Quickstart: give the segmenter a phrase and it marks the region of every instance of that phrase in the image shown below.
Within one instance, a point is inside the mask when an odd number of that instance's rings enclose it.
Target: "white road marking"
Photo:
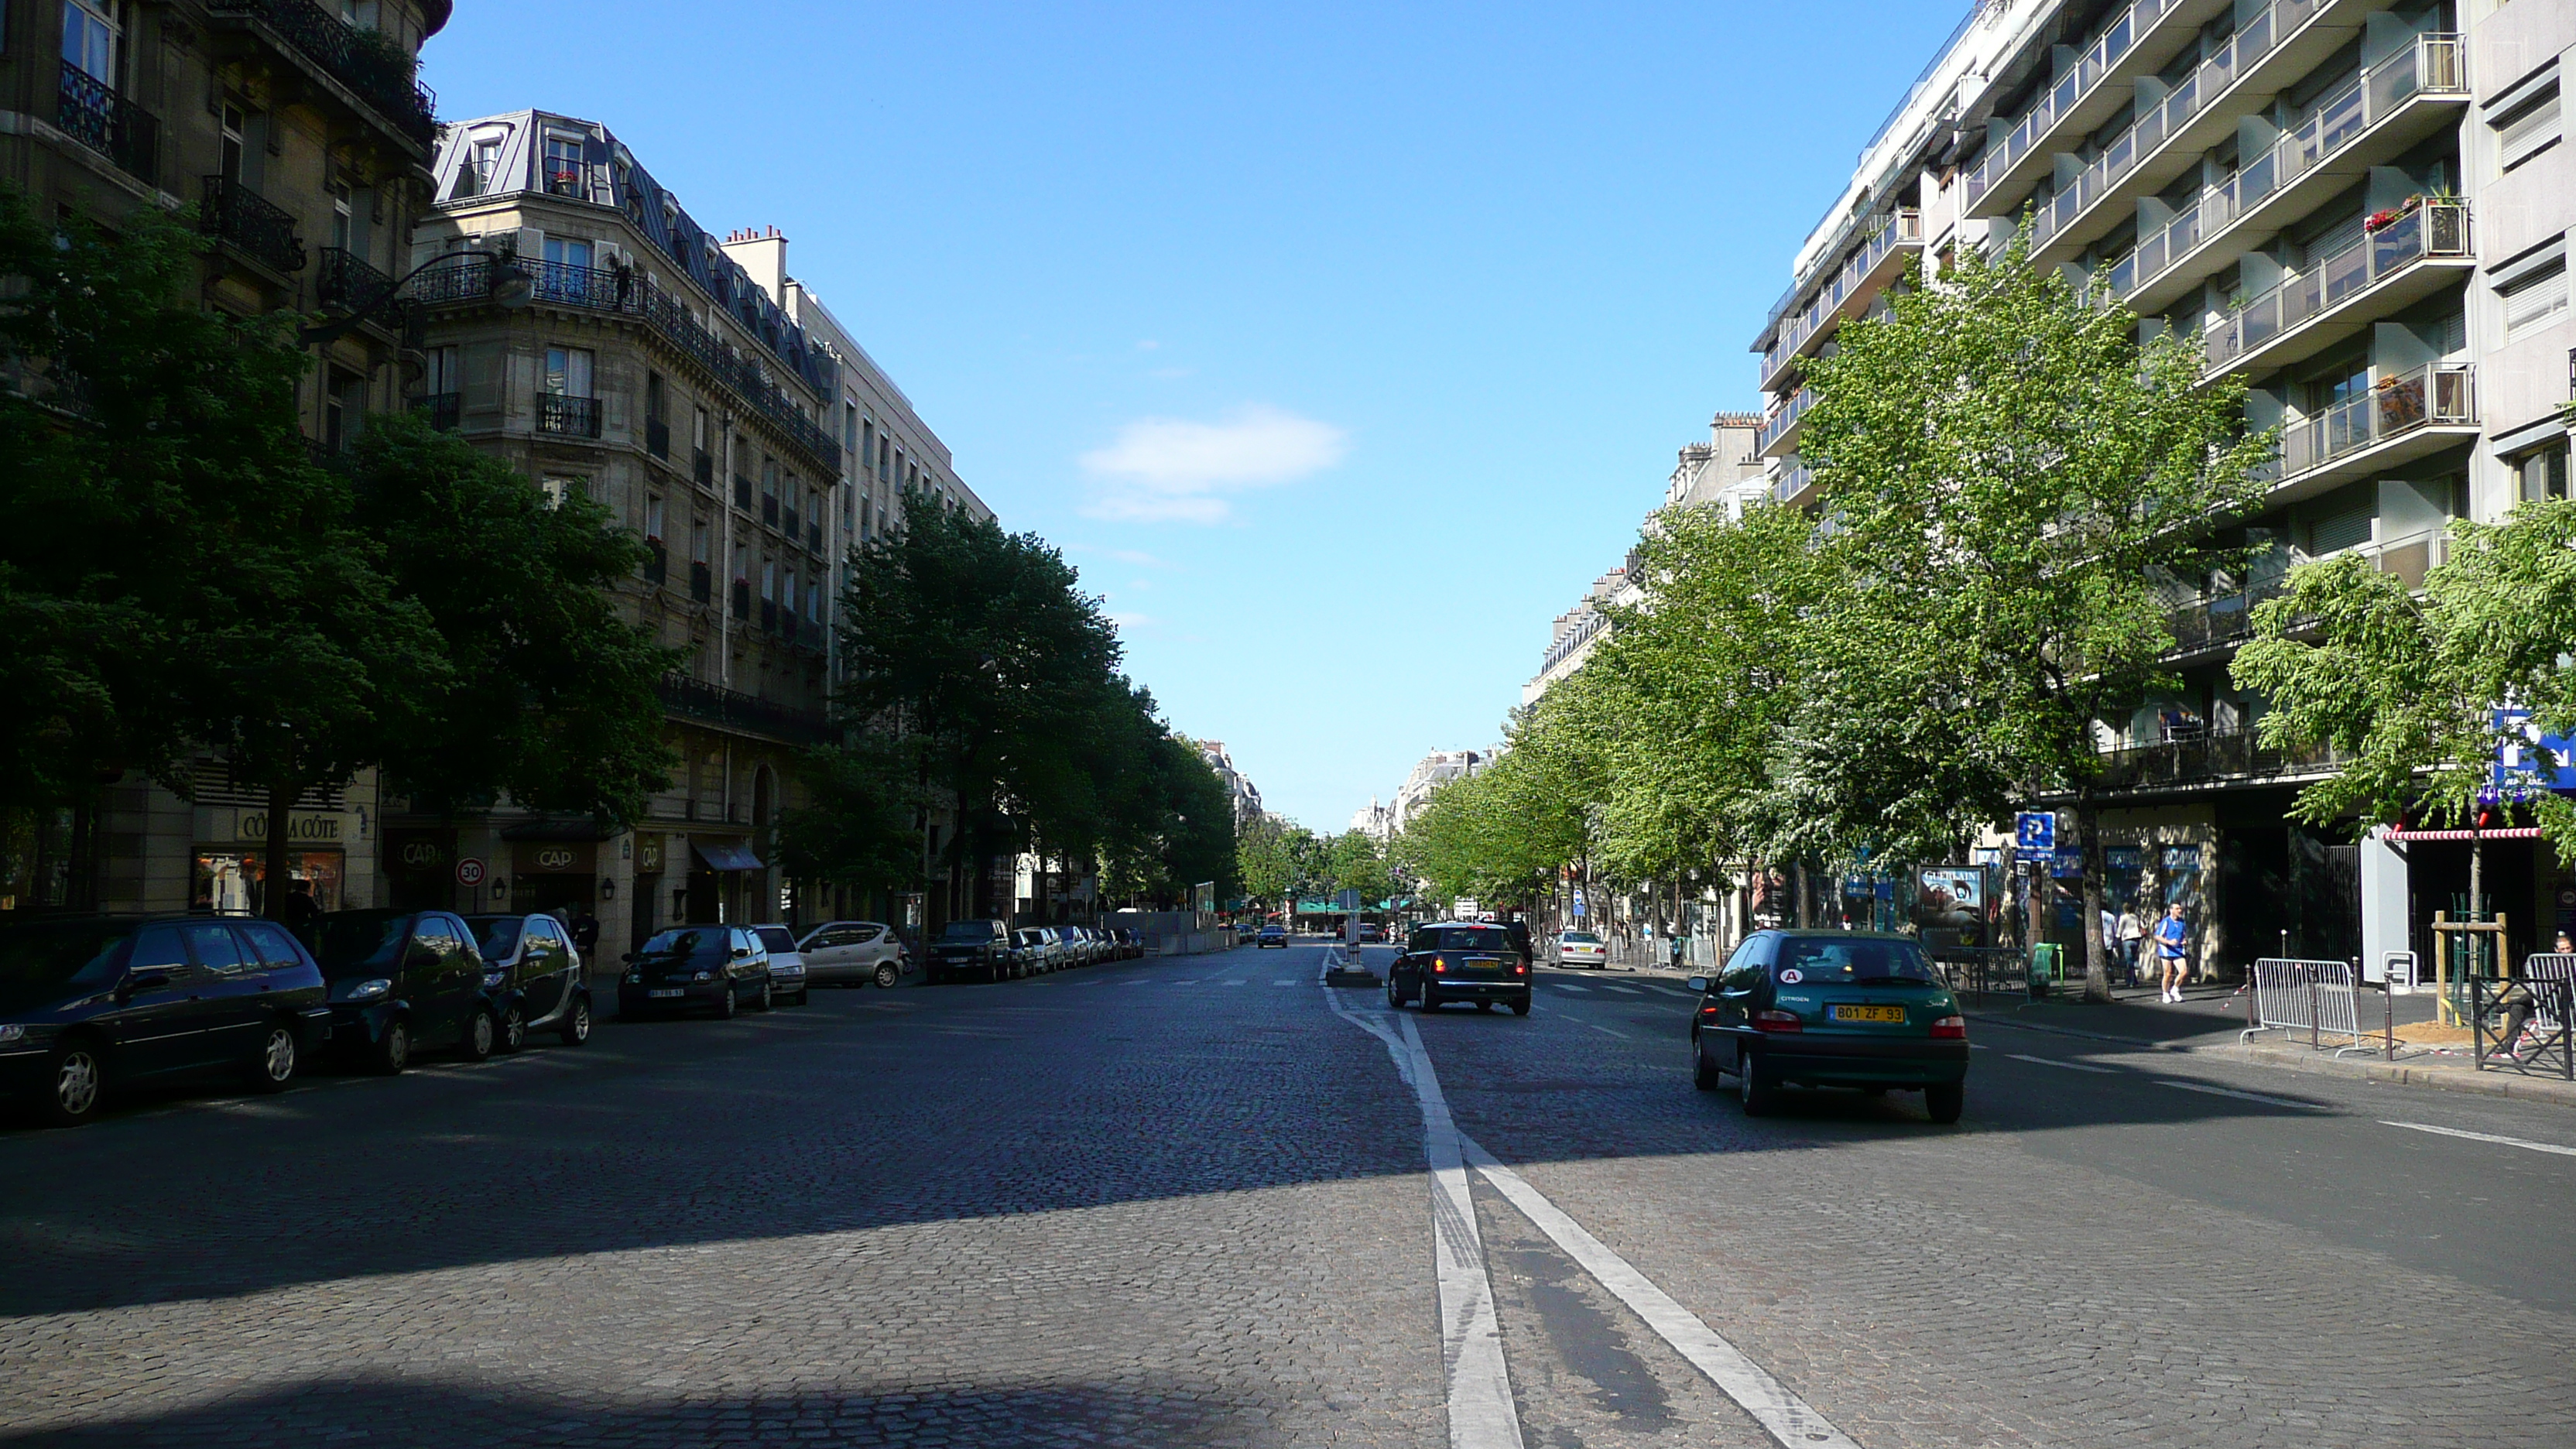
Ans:
[[[2304,1110],[2319,1110],[2318,1104],[2280,1097],[2172,1079],[2158,1079],[2159,1085],[2190,1091],[2251,1101],[2264,1104]]]
[[[1248,979],[1230,979],[1221,983],[1226,986],[1241,986],[1249,984]]]
[[[2576,1157],[2576,1148],[2497,1135],[2420,1123],[2393,1121],[2384,1121],[2379,1124],[2469,1140],[2509,1146],[2550,1154]]]
[[[1553,983],[1555,989],[1571,993],[1588,994],[1590,988],[1569,983]]]
[[[1275,986],[1292,986],[1299,983],[1293,978],[1279,978],[1273,980],[1271,984]]]
[[[2014,1060],[2088,1073],[2103,1074],[2114,1074],[2113,1069],[2018,1053],[2006,1053],[2007,1057]]]
[[[1603,989],[1628,994],[1642,994],[1637,987],[1613,983],[1605,985]]]
[[[1593,1029],[1618,1038],[1626,1039],[1627,1034],[1593,1023],[1584,1023]]]

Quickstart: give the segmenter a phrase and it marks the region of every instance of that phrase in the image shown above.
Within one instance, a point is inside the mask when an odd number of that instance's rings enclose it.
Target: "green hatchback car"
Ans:
[[[1782,1085],[1849,1087],[1876,1094],[1891,1090],[1921,1090],[1932,1121],[1953,1124],[1961,1114],[1969,1052],[1965,1021],[1947,984],[1912,937],[1857,932],[1772,930],[1756,933],[1740,945],[1718,977],[1691,977],[1690,988],[1698,997],[1690,1025],[1694,1082],[1701,1090],[1718,1091],[1725,1075],[1735,1077],[1746,1113],[1759,1116],[1773,1109]]]

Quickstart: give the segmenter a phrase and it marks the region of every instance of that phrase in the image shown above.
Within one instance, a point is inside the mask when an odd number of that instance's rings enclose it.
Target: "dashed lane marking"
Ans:
[[[2014,1060],[2074,1071],[2098,1074],[2114,1074],[2114,1069],[2018,1053],[2006,1053],[2007,1057]]]
[[[1584,1023],[1593,1029],[1620,1039],[1627,1039],[1627,1034],[1593,1023]]]
[[[2318,1104],[2299,1100],[2173,1079],[2157,1079],[2159,1085],[2211,1095],[2227,1097],[2300,1110],[2322,1110]]]
[[[2576,1148],[2498,1135],[2412,1122],[2382,1121],[2380,1125],[2493,1144],[2510,1146],[2549,1154],[2576,1157]]]

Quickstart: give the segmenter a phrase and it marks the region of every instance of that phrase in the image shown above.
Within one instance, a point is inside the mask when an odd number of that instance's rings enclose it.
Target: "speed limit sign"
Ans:
[[[455,865],[455,878],[458,884],[470,887],[480,885],[485,877],[486,868],[483,860],[475,858],[460,858]]]

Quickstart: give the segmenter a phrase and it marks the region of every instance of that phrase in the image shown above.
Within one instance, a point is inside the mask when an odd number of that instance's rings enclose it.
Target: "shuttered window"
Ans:
[[[2559,91],[2554,86],[2544,98],[2519,110],[2496,127],[2502,168],[2509,171],[2559,140],[2561,135],[2561,103]]]
[[[2568,306],[2568,277],[2563,263],[2543,273],[2519,280],[2499,294],[2504,302],[2506,341],[2511,342],[2552,324],[2564,314]]]
[[[2311,530],[2311,554],[2321,556],[2364,545],[2371,540],[2373,511],[2369,505],[2365,505],[2317,520]]]

